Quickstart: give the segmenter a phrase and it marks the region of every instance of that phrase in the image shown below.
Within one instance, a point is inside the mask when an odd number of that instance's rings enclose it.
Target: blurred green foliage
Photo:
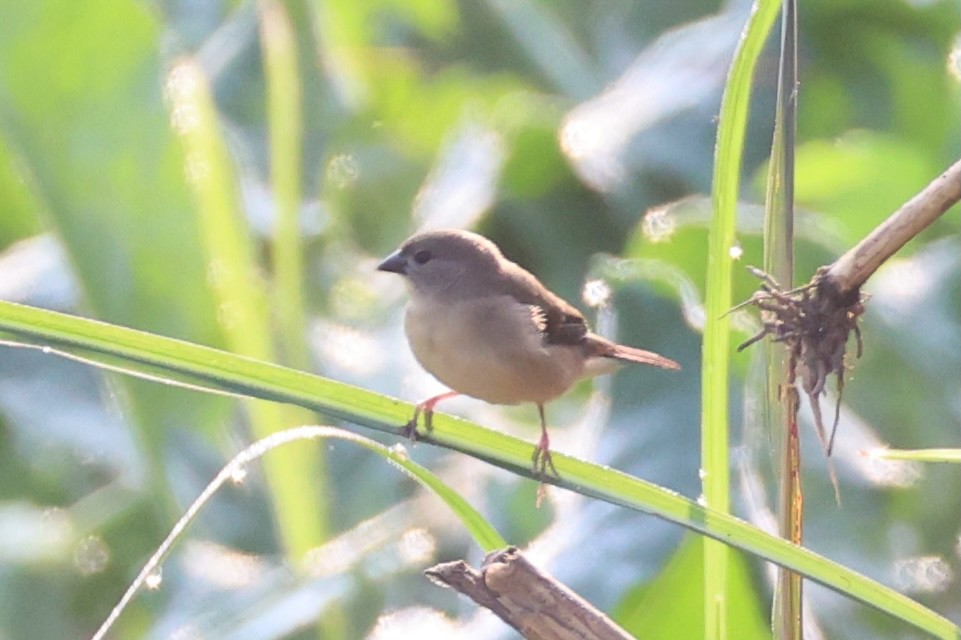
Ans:
[[[605,275],[615,287],[611,305],[595,312],[600,328],[683,362],[681,376],[635,369],[571,394],[548,407],[557,447],[698,496],[698,306],[703,297],[708,202],[675,199],[709,193],[717,108],[730,56],[748,10],[746,3],[636,2],[393,0],[378,2],[292,0],[283,4],[293,23],[303,101],[300,211],[311,366],[327,375],[415,401],[437,387],[414,365],[399,330],[403,292],[391,278],[374,273],[375,260],[421,226],[465,226],[484,232],[561,294],[579,303],[584,278]],[[228,344],[231,314],[216,295],[217,273],[201,230],[197,183],[209,168],[185,151],[180,134],[193,115],[174,109],[171,72],[185,57],[197,62],[211,88],[239,205],[268,291],[276,204],[271,167],[260,15],[267,3],[191,0],[161,2],[37,0],[0,6],[0,297],[84,314],[217,347]],[[32,353],[0,350],[0,531],[0,637],[81,638],[97,626],[176,516],[231,453],[252,438],[251,415],[229,400],[120,378]],[[343,623],[323,628],[330,637],[406,637],[427,632],[429,616],[395,619],[391,636],[382,615],[420,605],[445,611],[461,636],[492,637],[506,634],[418,576],[430,563],[479,553],[439,507],[368,454],[332,444],[316,479],[326,504],[299,503],[299,518],[328,518],[331,537],[305,571],[289,570],[276,522],[277,496],[256,470],[242,485],[217,498],[166,565],[161,589],[141,596],[121,620],[117,637],[166,637],[189,632],[212,637],[317,637],[313,625],[338,611]],[[958,544],[961,476],[957,466],[866,462],[857,452],[886,442],[899,447],[961,447],[958,213],[955,209],[910,245],[866,287],[873,297],[863,325],[867,352],[849,377],[836,452],[844,504],[836,506],[815,439],[806,432],[807,544],[961,622]],[[797,272],[804,277],[848,247],[959,156],[957,4],[817,0],[801,6]],[[412,452],[519,542],[534,541],[549,569],[597,605],[629,621],[666,629],[679,612],[700,610],[700,590],[675,577],[701,578],[677,527],[558,493],[548,513],[533,511],[531,484],[454,454],[418,448]],[[739,239],[746,263],[760,263],[759,210],[772,115],[776,60],[773,46],[758,71],[748,144]],[[735,360],[744,380],[743,431],[737,435],[738,513],[760,523],[770,505],[768,446],[757,425],[754,353]],[[903,638],[906,628],[833,594],[811,588],[811,627],[844,638]],[[486,424],[533,438],[536,414],[530,406],[506,410],[464,400],[449,407]],[[764,615],[771,593],[761,565],[735,575],[746,613]],[[756,284],[745,272],[734,295],[747,297]],[[666,590],[671,609],[657,606],[652,586]]]

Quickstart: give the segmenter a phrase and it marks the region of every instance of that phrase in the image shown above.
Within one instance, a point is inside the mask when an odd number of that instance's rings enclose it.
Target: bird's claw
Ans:
[[[533,472],[540,480],[536,495],[535,504],[536,508],[540,508],[547,495],[547,483],[549,477],[548,468],[552,477],[559,480],[560,477],[553,463],[550,450],[540,442],[532,457]]]
[[[432,429],[432,421],[433,411],[431,408],[418,405],[415,409],[414,416],[402,427],[402,435],[407,438],[412,442],[416,442],[419,438],[417,430],[419,420],[422,414],[426,433],[430,433]]]
[[[539,445],[535,450],[532,457],[533,471],[543,482],[548,478],[548,468],[551,475],[556,478],[560,477],[554,465],[550,451],[548,448]]]
[[[417,427],[417,417],[416,415],[402,427],[401,435],[412,442],[417,442],[418,438]]]

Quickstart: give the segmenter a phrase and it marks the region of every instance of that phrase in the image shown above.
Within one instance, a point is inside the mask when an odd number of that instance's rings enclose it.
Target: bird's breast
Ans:
[[[515,404],[523,402],[545,402],[560,395],[585,374],[584,356],[578,347],[566,345],[546,345],[539,330],[537,315],[531,307],[520,303],[507,295],[482,298],[441,304],[430,301],[411,302],[405,317],[405,330],[412,350],[417,360],[427,371],[452,390],[496,404]]]

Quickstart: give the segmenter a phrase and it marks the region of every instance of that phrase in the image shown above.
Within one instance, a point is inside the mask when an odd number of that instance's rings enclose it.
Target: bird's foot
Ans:
[[[456,396],[458,392],[448,392],[429,399],[416,405],[414,413],[412,417],[402,428],[402,435],[415,443],[418,439],[418,434],[417,429],[420,416],[423,415],[424,426],[427,433],[430,433],[432,429],[432,419],[435,405],[443,400]]]
[[[415,411],[411,419],[403,426],[402,435],[407,438],[412,442],[417,442],[419,436],[417,428],[422,414],[424,425],[427,434],[432,430],[432,421],[433,411],[432,406],[427,406],[427,403],[422,403],[415,406]]]
[[[538,403],[537,406],[540,419],[541,435],[536,448],[532,457],[533,472],[539,476],[543,481],[547,479],[547,470],[549,467],[554,477],[558,478],[560,477],[556,470],[551,457],[549,436],[547,430],[543,403]]]
[[[539,509],[547,495],[549,474],[547,469],[554,478],[560,477],[553,463],[550,451],[547,445],[546,439],[543,436],[532,457],[533,471],[536,476],[540,478],[540,482],[537,490],[535,502],[535,507]]]
[[[552,459],[543,403],[537,403],[541,429],[541,436],[536,448],[532,457],[533,473],[541,479],[537,494],[535,505],[538,509],[547,495],[548,468],[555,479],[560,478]]]
[[[409,440],[413,443],[418,440],[417,426],[418,426],[419,411],[415,411],[414,415],[402,428],[401,435]]]
[[[556,478],[560,477],[553,463],[551,454],[549,449],[542,441],[536,448],[532,457],[533,468],[532,469],[535,474],[543,480],[548,478],[549,473]]]
[[[549,447],[549,440],[545,429],[532,456],[533,472],[541,481],[537,491],[535,505],[538,509],[546,498],[548,485],[547,481],[551,476],[556,479],[560,478],[553,462]]]

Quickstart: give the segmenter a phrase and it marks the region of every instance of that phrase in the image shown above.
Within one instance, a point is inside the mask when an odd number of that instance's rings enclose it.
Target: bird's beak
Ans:
[[[401,255],[400,251],[396,251],[390,255],[379,264],[377,269],[383,271],[397,273],[405,276],[407,272],[407,260],[406,256]]]

